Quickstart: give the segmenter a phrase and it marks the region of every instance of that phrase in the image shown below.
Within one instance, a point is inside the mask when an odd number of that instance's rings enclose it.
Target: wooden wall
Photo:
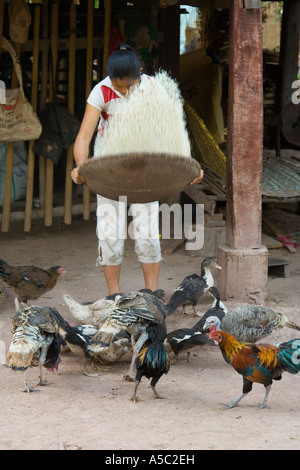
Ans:
[[[106,75],[106,62],[112,47],[112,28],[116,27],[126,41],[125,26],[130,22],[143,24],[144,18],[148,19],[151,28],[156,30],[161,26],[172,31],[159,46],[160,51],[155,63],[155,67],[164,66],[177,78],[179,71],[179,5],[161,11],[145,0],[138,3],[138,8],[130,9],[122,0],[107,0],[99,3],[100,7],[96,9],[94,0],[63,2],[44,0],[29,4],[32,19],[27,42],[23,44],[14,43],[9,36],[8,2],[0,0],[0,37],[4,36],[11,41],[22,64],[26,63],[26,74],[30,77],[25,94],[38,114],[48,102],[52,102],[52,78],[59,66],[59,76],[63,76],[61,88],[57,94],[67,109],[81,120],[84,110],[86,99],[95,83]],[[96,207],[95,197],[84,185],[81,197],[76,194],[81,191],[72,182],[70,175],[73,165],[73,150],[72,145],[62,156],[57,166],[51,160],[33,152],[33,142],[26,142],[28,149],[28,167],[26,200],[17,204],[11,203],[12,174],[13,166],[13,144],[8,143],[7,147],[5,188],[2,212],[0,216],[1,232],[9,232],[11,220],[23,220],[25,233],[30,231],[33,218],[42,218],[45,226],[52,226],[54,216],[63,216],[65,224],[71,224],[73,214],[82,214],[83,219],[87,220]],[[7,54],[0,50],[1,56],[0,67],[7,62]],[[171,30],[168,25],[175,20],[178,25]],[[10,87],[16,87],[16,79],[13,75]]]

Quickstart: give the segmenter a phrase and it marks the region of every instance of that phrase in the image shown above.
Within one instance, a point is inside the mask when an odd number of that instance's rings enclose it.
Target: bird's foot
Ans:
[[[32,387],[28,385],[27,384],[24,388],[20,389],[19,390],[23,392],[26,392],[27,393],[41,391],[38,388]]]
[[[135,396],[134,396],[129,399],[132,401],[137,402],[141,401],[141,399]]]
[[[95,378],[99,378],[100,376],[100,374],[95,373],[87,371],[83,371],[83,374],[89,377]]]
[[[34,384],[37,386],[38,385],[42,386],[46,386],[51,384],[52,383],[46,380],[42,380],[40,379],[38,383]]]
[[[267,408],[267,403],[266,403],[262,402],[264,403],[254,404],[250,404],[247,406],[257,408],[258,410],[261,409]]]
[[[129,374],[127,374],[123,376],[123,379],[130,382],[134,382],[135,380],[136,379]]]
[[[151,390],[152,389],[154,393],[155,399],[165,399],[167,398],[159,394],[154,386],[150,385]]]
[[[238,404],[234,402],[232,403],[221,403],[219,404],[227,408],[228,409],[234,408],[234,407],[238,406]]]
[[[267,408],[267,404],[265,403],[260,403],[262,404],[258,404],[257,409],[262,409]]]

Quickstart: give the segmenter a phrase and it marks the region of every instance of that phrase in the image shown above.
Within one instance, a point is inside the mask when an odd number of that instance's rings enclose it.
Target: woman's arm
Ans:
[[[96,127],[99,121],[101,113],[100,111],[88,103],[87,104],[86,109],[84,115],[78,134],[74,143],[73,151],[76,167],[72,170],[71,175],[72,179],[75,183],[80,184],[84,182],[84,178],[81,177],[78,172],[78,167],[87,160],[89,153],[89,146],[93,136]]]

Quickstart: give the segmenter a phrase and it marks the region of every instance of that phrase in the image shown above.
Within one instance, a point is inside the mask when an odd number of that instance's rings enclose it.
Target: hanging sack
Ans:
[[[0,103],[0,142],[11,142],[37,139],[41,135],[42,127],[38,117],[34,111],[31,105],[26,98],[24,93],[21,67],[19,61],[13,48],[7,40],[2,36],[2,45],[3,49],[9,52],[13,61],[13,64],[19,84],[18,88],[5,90],[5,101]]]
[[[40,118],[43,128],[41,136],[34,142],[33,151],[46,157],[51,159],[55,164],[58,163],[60,157],[64,149],[68,149],[72,144],[74,142],[80,127],[80,121],[54,100],[52,103],[48,103],[43,109],[40,114]]]
[[[40,120],[42,124],[42,132],[40,137],[34,142],[33,151],[38,154],[46,157],[52,160],[56,165],[63,151],[63,147],[62,140],[59,127],[58,126],[54,109],[53,103],[48,103],[43,109],[40,114]]]

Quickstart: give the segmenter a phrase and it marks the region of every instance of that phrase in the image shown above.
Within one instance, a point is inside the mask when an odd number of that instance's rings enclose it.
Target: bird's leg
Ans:
[[[131,362],[129,370],[127,374],[125,375],[124,376],[125,380],[129,381],[133,381],[135,380],[134,375],[134,369],[137,357],[138,357],[138,352],[134,350],[133,353]]]
[[[24,388],[19,390],[21,390],[21,391],[29,393],[32,392],[39,391],[39,389],[29,386],[28,381],[28,379],[26,371],[24,373]]]
[[[241,396],[240,396],[235,400],[231,403],[227,404],[223,403],[220,403],[228,408],[232,408],[236,406],[252,389],[253,383],[243,376],[243,392]]]
[[[43,367],[41,363],[39,363],[39,373],[40,371],[39,378],[39,382],[35,385],[38,385],[45,386],[50,384],[50,382],[48,382],[48,381],[44,379],[44,372]]]
[[[137,357],[140,350],[148,338],[148,333],[145,331],[143,331],[140,336],[133,349],[133,354],[130,366],[129,371],[124,377],[125,379],[129,381],[133,381],[135,380],[134,375],[133,373]]]
[[[268,398],[271,388],[271,384],[267,386],[264,387],[266,388],[265,395],[263,402],[260,404],[259,404],[257,408],[260,409],[262,409],[266,407],[267,406],[267,402]]]
[[[17,312],[20,308],[20,304],[18,299],[16,296],[15,301],[15,308]]]
[[[154,393],[156,399],[165,399],[165,397],[160,395],[157,391],[154,385],[150,385],[150,386]]]
[[[239,402],[246,396],[248,392],[246,393],[244,393],[231,403],[219,403],[222,405],[230,409],[231,408],[232,408],[238,405]]]
[[[161,374],[158,376],[153,377],[150,383],[150,386],[154,393],[156,399],[165,399],[165,397],[159,394],[156,389],[156,385],[162,374]]]
[[[87,364],[87,360],[90,359],[92,364],[93,369],[96,370],[97,370],[96,365],[95,367],[95,362],[93,358],[90,358],[84,357],[83,362],[83,374],[89,377],[99,377],[100,375],[101,374],[90,372],[92,371],[88,370]]]
[[[135,386],[133,395],[131,399],[131,400],[136,402],[139,401],[139,398],[136,396],[138,387],[140,383],[139,379],[138,381],[137,379]]]

